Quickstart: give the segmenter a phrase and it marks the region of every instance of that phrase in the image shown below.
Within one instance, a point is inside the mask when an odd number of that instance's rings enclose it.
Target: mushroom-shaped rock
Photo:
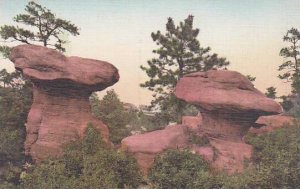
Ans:
[[[90,123],[101,132],[102,139],[109,143],[107,126],[97,119],[92,116],[91,110],[89,102],[89,97],[93,91],[98,91],[112,85],[117,82],[119,78],[118,71],[113,65],[103,61],[88,59],[77,57],[67,57],[55,50],[44,47],[33,45],[20,45],[12,49],[10,56],[10,60],[15,64],[15,68],[23,72],[26,77],[30,79],[33,85],[33,102],[28,117],[26,125],[26,130],[27,134],[25,144],[25,153],[32,156],[33,160],[41,160],[49,156],[59,156],[62,152],[62,145],[82,137],[87,126]]]
[[[239,73],[234,71],[220,70],[212,70],[205,72],[198,72],[186,75],[182,78],[181,78],[177,84],[175,93],[177,97],[186,101],[199,107],[202,115],[202,130],[203,130],[212,137],[228,139],[234,141],[243,139],[242,137],[254,123],[259,116],[277,114],[282,112],[282,108],[278,103],[271,99],[266,97],[259,91],[252,84],[246,77]]]
[[[159,130],[143,134],[130,136],[125,138],[121,141],[122,147],[125,151],[132,153],[137,160],[139,167],[146,176],[153,163],[156,156],[161,153],[168,149],[184,148],[188,146],[188,142],[187,127],[180,125],[172,125],[174,126],[169,126],[162,130]]]

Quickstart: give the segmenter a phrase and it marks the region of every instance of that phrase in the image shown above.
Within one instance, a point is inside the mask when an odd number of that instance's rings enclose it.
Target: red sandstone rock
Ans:
[[[62,145],[71,141],[76,140],[83,135],[88,123],[92,123],[94,127],[100,131],[104,141],[109,142],[108,137],[108,128],[100,121],[92,116],[91,109],[89,103],[89,97],[93,91],[102,90],[118,81],[119,78],[118,71],[114,66],[106,62],[95,60],[76,57],[66,57],[62,54],[54,50],[39,46],[31,45],[21,45],[12,49],[10,56],[10,60],[14,62],[16,69],[21,70],[25,76],[29,78],[33,84],[33,103],[30,110],[26,126],[27,134],[25,144],[25,150],[26,154],[31,155],[33,159],[38,161],[50,156],[59,156],[62,152]]]
[[[216,150],[217,156],[216,154],[216,158],[211,164],[211,165],[214,169],[219,170],[225,171],[230,174],[239,173],[243,171],[244,169],[244,165],[247,160],[249,161],[251,157],[253,149],[251,145],[246,144],[242,142],[233,142],[224,140],[216,139],[211,139],[210,142],[211,146]]]
[[[256,126],[262,126],[259,128],[250,127],[249,133],[259,135],[269,132],[273,131],[273,130],[287,126],[291,126],[294,125],[296,120],[293,117],[284,115],[273,115],[271,116],[263,116],[259,117],[257,121],[255,122],[256,124]]]
[[[248,79],[237,72],[229,71],[219,71],[214,70],[206,72],[200,72],[187,75],[180,79],[176,87],[175,93],[177,97],[186,101],[199,107],[201,112],[201,117],[184,116],[182,119],[182,126],[179,125],[161,130],[140,135],[132,136],[123,139],[122,144],[123,149],[133,153],[145,175],[153,163],[155,156],[170,148],[175,148],[176,146],[189,148],[196,153],[204,157],[214,169],[225,171],[230,174],[244,171],[244,161],[251,159],[252,150],[252,146],[244,143],[242,139],[260,115],[269,115],[281,113],[282,109],[280,105],[273,100],[266,97],[256,89]],[[210,146],[199,146],[192,144],[193,140],[189,140],[189,134],[184,130],[191,131],[199,137],[204,136],[209,138]]]
[[[152,165],[156,156],[161,153],[168,149],[172,149],[181,148],[187,147],[188,143],[187,128],[181,125],[176,125],[172,126],[169,126],[162,130],[159,130],[143,134],[130,136],[122,140],[121,145],[122,143],[122,149],[131,153],[132,153],[137,160],[139,165],[141,169],[145,175],[147,174],[149,169]]]
[[[213,148],[210,146],[203,146],[201,147],[194,147],[192,150],[197,154],[203,157],[205,160],[209,162],[213,162],[214,160],[214,156],[215,156]]]
[[[200,114],[197,116],[183,116],[182,119],[182,125],[184,125],[188,127],[189,129],[190,130],[194,132],[198,132],[200,127],[202,123],[202,118]]]
[[[278,103],[271,99],[266,97],[259,91],[252,84],[246,77],[235,71],[217,70],[213,70],[205,72],[200,72],[189,74],[180,79],[177,84],[175,93],[177,97],[199,107],[202,118],[202,124],[199,130],[199,133],[208,137],[211,145],[216,155],[211,164],[213,168],[226,171],[228,173],[241,172],[244,168],[244,159],[250,159],[252,151],[252,147],[244,143],[242,139],[244,135],[248,132],[249,128],[254,125],[259,116],[266,115],[278,114],[282,112],[282,108]],[[203,157],[207,156],[207,152],[202,152]]]
[[[176,96],[190,103],[198,106],[207,111],[215,111],[225,113],[238,112],[249,112],[258,113],[262,115],[276,114],[282,112],[281,106],[273,100],[264,96],[261,92],[254,88],[253,84],[244,76],[237,72],[224,70],[211,70],[207,72],[198,72],[186,75],[178,81],[176,88]]]
[[[252,126],[259,116],[277,114],[282,112],[282,108],[278,103],[271,99],[266,97],[254,87],[252,83],[244,76],[239,73],[234,71],[218,70],[213,70],[206,72],[198,72],[187,75],[180,79],[177,84],[175,93],[177,97],[186,101],[199,107],[201,112],[203,125],[201,129],[210,135],[215,138],[221,138],[238,141],[247,133],[248,129]]]

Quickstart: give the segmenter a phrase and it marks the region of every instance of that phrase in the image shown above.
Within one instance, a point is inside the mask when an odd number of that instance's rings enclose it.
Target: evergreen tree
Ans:
[[[0,71],[0,171],[0,189],[2,183],[9,182],[10,184],[19,182],[19,176],[21,172],[21,166],[25,160],[23,145],[24,147],[25,133],[25,129],[24,125],[26,121],[27,116],[32,100],[31,86],[29,82],[24,81],[20,72],[9,73],[4,69]],[[7,189],[7,186],[3,187]]]
[[[300,93],[300,62],[299,58],[300,52],[299,53],[300,45],[300,32],[295,28],[291,28],[291,29],[287,31],[286,35],[283,37],[283,41],[288,42],[289,46],[282,48],[280,52],[280,56],[282,56],[287,60],[282,64],[280,65],[278,70],[281,71],[286,71],[278,76],[280,79],[284,79],[290,82],[292,82],[291,84],[292,88],[292,92],[298,94]]]
[[[268,91],[264,94],[269,98],[275,99],[276,97],[276,88],[272,86],[270,88],[269,86],[266,90]]]
[[[108,126],[110,133],[110,140],[114,143],[118,143],[125,137],[130,135],[129,129],[126,128],[126,125],[128,125],[131,119],[131,115],[130,113],[125,111],[123,104],[114,90],[109,90],[102,100],[99,100],[97,96],[95,94],[91,96],[90,101],[94,115],[101,120]]]
[[[14,17],[14,21],[22,24],[27,27],[23,28],[18,26],[5,25],[0,28],[0,34],[1,38],[8,42],[19,42],[27,44],[37,44],[41,43],[43,46],[47,46],[52,47],[60,51],[65,52],[65,48],[63,46],[67,41],[63,39],[61,35],[67,32],[75,36],[79,35],[79,31],[78,27],[73,24],[69,21],[59,18],[47,8],[40,5],[32,1],[30,1],[25,8],[26,14],[19,14]],[[0,51],[5,58],[9,55],[10,47],[5,45],[0,47]],[[24,29],[29,28],[31,29]]]
[[[245,76],[247,77],[249,81],[254,82],[256,79],[257,78],[250,75]]]
[[[154,92],[153,96],[155,98],[152,102],[152,106],[158,106],[161,110],[168,109],[174,109],[173,113],[181,114],[186,106],[186,103],[177,99],[174,94],[174,89],[178,80],[184,75],[192,72],[201,71],[206,71],[212,69],[224,68],[230,64],[225,58],[219,58],[217,54],[210,54],[210,47],[201,47],[197,37],[199,33],[199,29],[193,29],[193,23],[194,18],[191,14],[182,22],[180,22],[179,26],[176,26],[172,18],[168,18],[166,26],[166,33],[164,34],[160,31],[150,34],[153,40],[159,47],[152,52],[158,56],[148,61],[148,67],[142,66],[140,67],[145,72],[150,79],[140,86]],[[178,115],[173,118],[173,120],[179,117],[182,115]]]
[[[0,145],[0,189],[3,182],[15,183],[19,182],[19,175],[25,160],[24,151],[25,129],[24,125],[32,102],[32,98],[31,83],[23,77],[20,71],[9,73],[4,69],[0,71]],[[24,25],[24,27],[5,25],[0,27],[0,37],[6,42],[11,44],[10,46],[4,45],[0,46],[0,53],[4,58],[8,57],[12,46],[23,43],[28,44],[41,44],[44,46],[51,47],[62,52],[66,51],[63,45],[67,42],[61,38],[65,31],[73,35],[79,35],[78,28],[73,24],[68,21],[58,18],[48,9],[32,1],[27,4],[25,10],[27,14],[18,14],[14,19],[14,21]]]

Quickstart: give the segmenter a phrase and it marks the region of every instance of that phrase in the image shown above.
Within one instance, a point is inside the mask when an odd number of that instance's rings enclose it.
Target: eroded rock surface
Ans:
[[[76,140],[83,135],[88,123],[92,123],[94,127],[100,131],[104,141],[109,142],[108,136],[109,132],[107,126],[97,119],[92,116],[91,109],[89,103],[89,97],[93,91],[98,91],[112,85],[117,82],[119,78],[118,71],[113,65],[103,61],[88,59],[77,57],[67,57],[57,51],[44,47],[32,45],[21,45],[12,49],[10,56],[10,60],[15,64],[16,69],[21,70],[26,77],[30,79],[33,84],[33,103],[31,107],[26,125],[26,130],[27,134],[25,144],[25,151],[27,155],[31,155],[33,159],[38,161],[50,156],[59,156],[62,152],[62,145],[71,141]]]
[[[259,91],[252,84],[246,77],[235,71],[219,70],[212,70],[207,72],[198,72],[187,75],[180,79],[176,87],[176,96],[181,99],[186,101],[199,107],[202,117],[202,130],[208,134],[215,138],[222,138],[227,140],[238,141],[246,134],[248,130],[255,122],[259,116],[277,114],[282,112],[282,108],[278,103],[271,99],[266,97]]]
[[[190,130],[194,132],[199,132],[199,130],[202,124],[202,117],[200,113],[198,116],[182,116],[182,125],[185,125]]]
[[[249,131],[249,133],[253,134],[258,135],[264,134],[283,127],[291,126],[295,125],[296,121],[293,117],[285,115],[274,115],[270,116],[260,116],[256,122],[255,121],[256,127],[251,127]]]
[[[206,135],[209,139],[210,145],[215,151],[214,158],[210,165],[217,170],[223,170],[231,174],[237,172],[242,172],[244,168],[244,162],[251,158],[252,150],[251,146],[243,142],[243,137],[248,131],[250,127],[254,125],[257,119],[261,116],[278,114],[282,112],[282,108],[278,103],[271,99],[264,96],[264,94],[257,90],[253,85],[246,77],[235,71],[219,70],[213,70],[205,72],[200,72],[189,74],[180,79],[177,84],[175,94],[179,98],[197,106],[200,110],[202,118],[202,123],[199,128],[199,134]],[[203,149],[199,148],[199,154],[201,154],[207,159],[211,159],[210,150],[207,148]]]
[[[188,146],[188,142],[187,127],[180,125],[173,125],[169,126],[162,130],[159,130],[143,134],[130,136],[122,140],[121,145],[122,143],[122,149],[131,153],[136,158],[141,169],[146,176],[153,163],[156,156],[161,153],[168,149],[184,148]]]

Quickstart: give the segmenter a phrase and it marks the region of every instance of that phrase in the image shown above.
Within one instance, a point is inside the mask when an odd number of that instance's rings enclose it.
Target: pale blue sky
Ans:
[[[171,0],[123,0],[50,0],[37,0],[35,1],[50,9],[58,16],[69,20],[80,27],[80,36],[76,37],[69,36],[68,55],[73,55],[109,61],[118,68],[121,76],[120,81],[112,87],[116,90],[122,100],[136,104],[145,104],[151,100],[151,94],[145,89],[140,89],[139,84],[147,78],[139,68],[141,64],[145,65],[147,60],[153,57],[152,50],[155,46],[150,36],[151,32],[159,30],[163,31],[168,17],[173,17],[176,23],[183,20],[191,13],[195,16],[194,26],[200,28],[199,41],[204,46],[210,46],[213,52],[225,57],[232,63],[229,69],[235,70],[245,74],[250,74],[257,77],[255,84],[263,93],[266,88],[272,85],[278,88],[279,94],[286,94],[290,90],[288,85],[276,78],[278,74],[277,68],[283,60],[279,55],[279,51],[284,45],[282,38],[286,31],[292,27],[300,28],[300,0],[191,0],[187,1]],[[24,0],[0,0],[0,25],[7,24],[13,24],[12,19],[16,14],[24,12],[24,8],[28,1]],[[12,69],[12,64],[5,61],[0,67]]]

